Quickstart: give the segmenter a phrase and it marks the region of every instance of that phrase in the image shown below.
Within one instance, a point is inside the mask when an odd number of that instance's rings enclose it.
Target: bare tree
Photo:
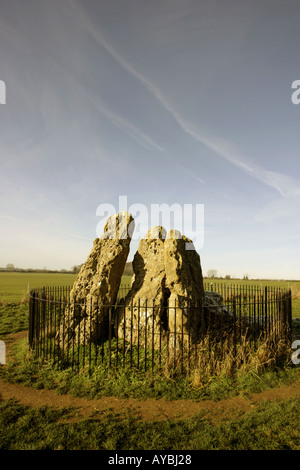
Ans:
[[[210,278],[215,278],[217,275],[218,271],[214,269],[211,269],[207,271],[207,277]]]

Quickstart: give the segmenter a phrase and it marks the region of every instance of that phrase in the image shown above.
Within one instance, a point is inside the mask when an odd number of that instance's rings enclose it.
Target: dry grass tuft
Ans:
[[[285,341],[278,339],[277,331],[274,327],[274,331],[269,334],[267,338],[258,338],[255,342],[249,338],[246,334],[242,336],[237,344],[233,341],[233,337],[231,336],[221,341],[213,343],[211,338],[207,336],[193,348],[188,351],[183,351],[179,350],[175,353],[169,355],[169,359],[165,365],[164,372],[169,378],[185,370],[189,373],[191,386],[199,389],[216,377],[231,377],[249,372],[253,372],[259,374],[267,370],[271,370],[275,368],[279,365],[290,360],[290,349]]]

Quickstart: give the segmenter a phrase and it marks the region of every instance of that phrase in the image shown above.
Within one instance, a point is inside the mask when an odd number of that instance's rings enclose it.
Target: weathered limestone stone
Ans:
[[[212,328],[217,329],[222,327],[228,325],[229,322],[233,320],[233,316],[231,311],[223,304],[223,298],[221,294],[213,291],[205,291],[204,304],[204,313],[205,329]]]
[[[124,337],[136,344],[139,340],[139,344],[152,340],[153,332],[155,342],[159,341],[159,336],[164,333],[161,331],[162,315],[162,308],[165,292],[164,240],[167,232],[162,227],[156,226],[151,228],[141,240],[139,246],[132,263],[134,274],[132,285],[130,290],[121,305],[116,312],[116,325],[119,337]]]
[[[134,280],[131,288],[122,305],[116,312],[118,337],[123,337],[137,344],[138,332],[140,344],[146,340],[153,341],[156,346],[167,333],[170,341],[178,342],[187,341],[196,341],[199,328],[204,297],[203,280],[199,254],[194,250],[186,249],[187,245],[190,249],[193,243],[187,237],[181,236],[180,232],[172,230],[167,235],[163,227],[153,227],[140,242],[138,250],[133,260]]]
[[[204,297],[203,278],[199,255],[196,251],[191,240],[184,236],[181,236],[180,232],[172,230],[168,234],[164,246],[164,253],[166,280],[166,286],[170,291],[168,315],[169,328],[171,335],[171,341],[175,340],[171,334],[176,332],[176,340],[179,344],[182,340],[196,342],[200,327]]]
[[[124,211],[109,217],[104,227],[104,232],[102,236],[94,240],[92,250],[77,276],[70,294],[70,308],[66,309],[59,333],[59,342],[61,346],[67,347],[72,343],[79,344],[100,339],[105,339],[109,312],[108,306],[115,303],[122,276],[129,252],[132,233],[134,228],[132,215]]]

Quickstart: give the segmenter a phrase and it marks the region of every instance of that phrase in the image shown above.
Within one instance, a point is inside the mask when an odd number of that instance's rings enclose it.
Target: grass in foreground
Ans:
[[[196,367],[189,376],[182,376],[169,369],[158,371],[153,375],[151,371],[138,370],[120,366],[117,370],[108,368],[104,363],[89,369],[88,365],[78,373],[69,367],[62,370],[50,362],[42,364],[29,352],[27,340],[21,340],[12,349],[13,357],[7,366],[0,368],[0,375],[9,382],[19,383],[38,389],[54,389],[60,394],[69,393],[74,396],[92,398],[104,396],[115,396],[125,398],[164,398],[169,400],[184,399],[193,399],[197,400],[210,399],[217,400],[247,393],[256,393],[300,380],[300,367],[272,361],[272,351],[262,347],[253,357],[239,356],[241,361],[248,360],[247,364],[240,363],[236,371],[232,369],[232,359],[229,355],[223,362],[215,360],[211,366],[204,368]]]
[[[226,418],[212,424],[209,419],[209,415],[202,414],[185,420],[167,420],[163,422],[140,422],[136,416],[111,414],[103,415],[102,420],[90,419],[68,421],[76,417],[76,410],[59,410],[46,407],[29,408],[10,401],[0,404],[0,450],[7,450],[197,450],[264,450],[300,450],[300,434],[299,425],[300,411],[299,400],[289,398],[288,400],[257,404],[250,413],[238,415],[233,411],[230,419]],[[38,388],[56,389],[57,393],[70,393],[75,396],[88,397],[111,396],[144,398],[149,397],[172,399],[189,398],[198,400],[209,399],[217,400],[242,394],[254,393],[300,380],[300,366],[293,367],[287,366],[258,369],[254,366],[235,375],[227,373],[226,364],[219,371],[219,375],[204,378],[196,374],[191,378],[184,379],[164,374],[153,377],[150,373],[122,370],[117,373],[100,368],[96,369],[90,374],[85,370],[78,374],[68,369],[60,371],[50,364],[42,366],[29,354],[27,340],[22,340],[13,347],[14,360],[4,367],[0,367],[0,374],[7,380]],[[26,324],[27,306],[20,305],[7,316],[7,306],[0,316],[0,335],[22,330]]]
[[[29,315],[29,307],[27,303],[16,305],[0,305],[0,337],[7,334],[14,333],[28,329]]]
[[[143,398],[148,397],[172,399],[182,399],[186,398],[199,399],[218,399],[232,396],[247,392],[252,393],[289,383],[300,378],[300,366],[293,366],[287,362],[275,360],[277,352],[269,347],[262,347],[255,354],[250,350],[241,350],[239,357],[239,365],[237,373],[232,373],[232,359],[230,355],[223,361],[210,357],[205,369],[195,369],[191,375],[183,378],[167,370],[156,374],[121,367],[118,371],[109,370],[105,367],[94,367],[90,372],[86,366],[79,374],[66,367],[64,370],[60,370],[54,365],[50,363],[42,365],[29,353],[27,340],[23,340],[17,344],[14,350],[14,358],[6,368],[0,368],[0,374],[9,381],[22,383],[37,388],[49,388],[56,389],[58,393],[70,393],[76,396],[85,396],[89,397],[110,396]],[[25,329],[28,324],[28,304],[0,306],[0,339],[5,339],[5,335]],[[299,333],[300,321],[294,331]],[[204,344],[203,351],[207,349]]]
[[[0,404],[0,450],[7,450],[156,450],[300,450],[300,431],[299,426],[300,414],[299,399],[290,399],[283,402],[279,401],[260,404],[248,413],[235,418],[228,419],[212,424],[204,414],[183,420],[167,420],[159,422],[143,422],[130,415],[109,414],[98,420],[92,418],[81,420],[77,422],[66,422],[74,415],[74,411],[66,409],[58,410],[47,407],[33,408],[22,406],[12,401]]]

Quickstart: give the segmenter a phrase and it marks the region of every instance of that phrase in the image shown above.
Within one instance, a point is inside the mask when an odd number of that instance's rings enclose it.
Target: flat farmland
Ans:
[[[76,274],[56,273],[34,273],[12,272],[0,272],[0,303],[20,303],[25,297],[31,288],[36,288],[46,286],[71,286],[76,278]]]
[[[16,304],[21,302],[26,298],[26,294],[33,288],[37,288],[47,286],[51,287],[56,286],[58,287],[63,286],[67,287],[72,286],[78,274],[62,273],[36,273],[28,272],[30,273],[18,272],[0,272],[0,304]],[[129,285],[131,278],[130,276],[123,276],[121,285]]]
[[[204,283],[205,289],[209,290],[212,286],[213,291],[215,286],[222,285],[227,286],[231,286],[233,289],[238,287],[248,285],[246,286],[266,287],[291,289],[292,295],[292,309],[293,317],[300,317],[300,281],[296,280],[275,280],[253,279],[249,280],[233,279],[212,279],[204,278]]]
[[[77,274],[63,273],[37,273],[31,272],[27,273],[19,272],[0,272],[0,304],[16,304],[22,302],[25,298],[30,289],[47,286],[72,286],[76,278]],[[217,286],[222,284],[228,286],[234,286],[253,285],[262,287],[266,286],[282,288],[289,288],[292,290],[293,306],[293,316],[300,317],[300,281],[276,280],[251,280],[229,279],[212,279],[204,278],[205,289],[210,289],[212,284]],[[121,286],[129,286],[131,281],[131,276],[123,276]]]

